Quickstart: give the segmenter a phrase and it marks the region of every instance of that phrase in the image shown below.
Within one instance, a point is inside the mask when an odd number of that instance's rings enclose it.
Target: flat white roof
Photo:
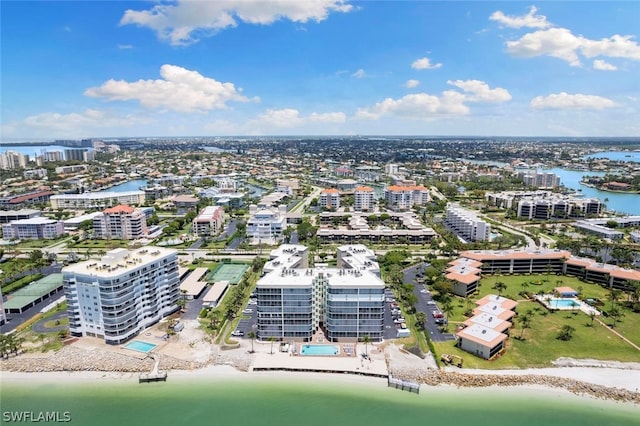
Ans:
[[[10,222],[8,222],[12,225],[36,225],[53,224],[58,222],[58,220],[46,218],[47,217],[34,217],[32,218],[15,220]]]
[[[373,273],[368,271],[358,271],[333,268],[307,268],[303,269],[280,269],[269,273],[257,281],[257,287],[312,287],[314,279],[318,278],[322,274],[328,281],[328,287],[363,288],[384,288],[384,282],[377,276]]]
[[[478,324],[473,324],[457,333],[458,336],[462,338],[466,338],[477,343],[485,346],[491,348],[495,347],[500,341],[506,340],[507,336],[504,334]]]
[[[208,268],[204,267],[202,268],[197,268],[190,273],[186,278],[180,285],[180,291],[186,291],[186,294],[192,296],[197,296],[203,289],[207,285],[207,281],[199,281],[207,272]]]
[[[110,251],[100,260],[90,260],[70,265],[63,268],[61,272],[83,275],[91,275],[103,278],[108,278],[121,275],[137,269],[147,264],[152,263],[168,256],[177,254],[177,250],[160,247],[149,246],[130,251],[125,249],[117,249]]]
[[[143,191],[126,191],[122,192],[104,191],[100,191],[98,192],[87,192],[79,194],[64,194],[52,195],[50,199],[75,199],[110,198],[116,198],[120,197],[138,195],[138,196],[146,194]]]
[[[203,303],[212,302],[218,302],[220,298],[229,285],[229,281],[220,281],[213,284],[212,286],[203,298]]]

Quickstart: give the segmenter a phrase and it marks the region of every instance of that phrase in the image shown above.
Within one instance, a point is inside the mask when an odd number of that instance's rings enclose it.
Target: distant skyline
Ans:
[[[0,143],[10,140],[134,136],[385,135],[552,136],[640,136],[640,2],[549,1],[529,2],[348,1],[338,0],[269,1],[229,0],[222,2],[182,1],[144,2],[94,1],[1,1],[1,123]]]

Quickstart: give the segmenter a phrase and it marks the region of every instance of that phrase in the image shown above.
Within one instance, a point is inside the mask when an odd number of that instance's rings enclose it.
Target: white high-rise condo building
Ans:
[[[265,274],[257,283],[258,338],[263,340],[273,338],[284,340],[293,338],[309,341],[315,332],[321,329],[330,341],[361,339],[366,336],[375,341],[382,340],[384,328],[384,284],[379,275],[379,266],[372,251],[361,245],[342,246],[338,248],[338,268],[328,268],[322,267],[308,268],[308,248],[297,245],[284,245],[272,253],[272,259],[265,266]]]
[[[62,271],[64,288],[67,301],[70,333],[75,336],[92,336],[104,339],[107,344],[120,344],[135,336],[143,330],[178,309],[177,302],[180,297],[177,250],[155,247],[146,247],[133,251],[118,249],[110,251],[98,261],[92,260],[82,262],[65,267]]]
[[[319,200],[319,206],[324,208],[331,209],[338,209],[340,206],[340,194],[338,189],[333,188],[329,188],[323,190],[320,195]]]
[[[112,208],[106,209],[99,215],[93,218],[93,228],[95,233],[98,238],[109,239],[136,239],[145,237],[148,233],[146,221],[146,216],[142,210],[126,205],[119,205]]]
[[[375,204],[375,194],[373,188],[366,186],[359,186],[355,189],[354,198],[354,210],[359,211],[373,211]]]
[[[250,205],[249,209],[250,217],[247,223],[246,230],[247,236],[252,239],[252,243],[263,243],[281,241],[283,237],[283,231],[286,227],[286,205],[282,205],[277,208],[262,206]]]
[[[471,242],[480,241],[489,241],[491,228],[490,224],[482,220],[472,211],[462,208],[456,204],[447,204],[445,224],[455,233],[465,239]]]

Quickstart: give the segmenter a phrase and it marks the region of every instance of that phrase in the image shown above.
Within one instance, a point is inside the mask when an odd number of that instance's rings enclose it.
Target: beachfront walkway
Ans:
[[[384,377],[388,376],[388,371],[385,359],[384,353],[378,349],[373,345],[369,345],[367,358],[363,358],[360,353],[349,356],[314,356],[294,355],[290,352],[279,352],[276,347],[273,354],[270,353],[270,345],[265,343],[255,343],[255,357],[252,366],[252,371],[275,370],[292,370],[307,371],[330,372],[339,372],[377,376]],[[361,351],[365,348],[361,345],[357,347]]]

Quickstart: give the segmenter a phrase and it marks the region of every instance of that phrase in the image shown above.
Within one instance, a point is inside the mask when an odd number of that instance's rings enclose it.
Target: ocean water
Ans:
[[[553,391],[534,390],[528,394],[518,388],[516,392],[501,388],[467,389],[423,387],[419,395],[386,387],[386,381],[377,379],[349,382],[340,377],[315,379],[305,375],[284,380],[271,378],[210,379],[170,377],[166,383],[138,384],[134,378],[123,381],[103,381],[75,384],[61,383],[3,384],[0,400],[3,414],[21,412],[58,412],[60,417],[68,414],[71,425],[187,425],[191,426],[208,425],[314,426],[343,425],[357,426],[429,424],[434,425],[540,425],[617,425],[638,425],[640,406],[599,400]]]

